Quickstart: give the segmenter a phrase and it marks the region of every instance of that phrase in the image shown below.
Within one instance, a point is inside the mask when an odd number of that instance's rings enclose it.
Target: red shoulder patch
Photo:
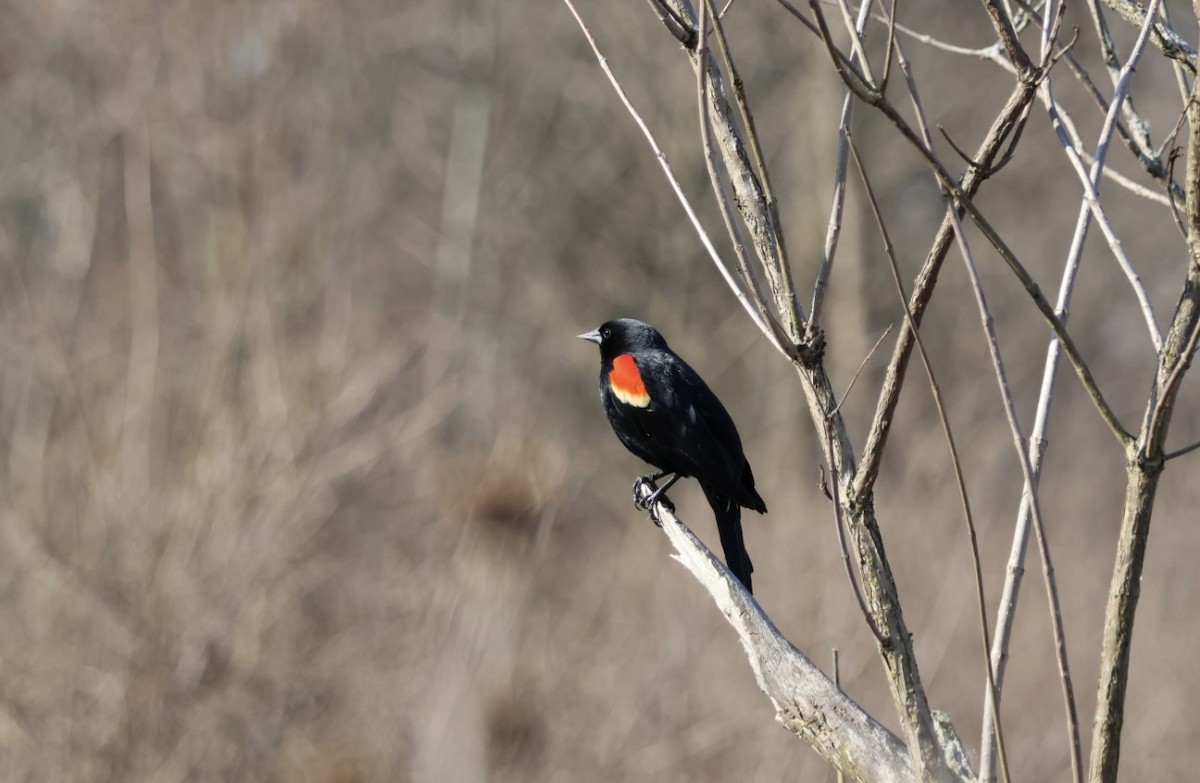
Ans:
[[[629,354],[620,354],[613,361],[612,368],[608,374],[609,383],[616,398],[623,403],[642,408],[648,407],[650,403],[650,397],[633,356]]]

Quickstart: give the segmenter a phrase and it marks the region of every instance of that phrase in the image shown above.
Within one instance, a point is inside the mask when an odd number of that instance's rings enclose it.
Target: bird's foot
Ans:
[[[633,496],[635,507],[649,511],[652,521],[661,528],[662,523],[657,511],[659,503],[671,513],[675,513],[675,508],[672,502],[664,494],[666,490],[678,480],[679,476],[675,476],[659,489],[655,482],[665,474],[638,476],[633,485]],[[643,494],[648,491],[650,493],[643,498]]]
[[[632,486],[632,493],[634,506],[639,509],[644,510],[649,510],[651,506],[647,499],[652,498],[657,488],[654,477],[650,475],[645,475],[637,477]],[[649,493],[644,500],[643,493]]]

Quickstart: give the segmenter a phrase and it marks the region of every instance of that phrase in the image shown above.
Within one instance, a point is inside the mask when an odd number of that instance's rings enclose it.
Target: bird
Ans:
[[[618,438],[627,449],[660,472],[639,478],[634,484],[635,500],[641,483],[649,482],[652,487],[663,477],[672,476],[641,505],[652,510],[665,491],[682,478],[695,477],[713,510],[728,568],[751,593],[753,567],[744,543],[741,515],[742,507],[766,514],[767,506],[755,487],[755,480],[732,417],[696,371],[671,349],[662,335],[649,324],[630,318],[618,318],[578,337],[598,344],[600,353],[599,393],[604,411]]]

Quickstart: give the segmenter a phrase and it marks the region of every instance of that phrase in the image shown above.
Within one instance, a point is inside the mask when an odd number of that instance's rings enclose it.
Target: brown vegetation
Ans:
[[[632,124],[620,111],[566,10],[556,3],[301,2],[9,4],[0,38],[0,454],[0,780],[566,781],[831,779],[826,763],[778,726],[724,622],[629,496],[639,465],[613,439],[595,398],[595,352],[573,336],[616,314],[652,320],[731,408],[771,513],[746,525],[758,598],[788,637],[822,663],[838,648],[845,690],[890,726],[895,720],[870,634],[845,583],[829,505],[818,490],[818,451],[793,373],[755,332],[707,261]],[[970,564],[945,449],[923,387],[906,390],[877,493],[881,523],[932,703],[973,732],[983,689]],[[1186,780],[1199,765],[1196,668],[1200,490],[1190,456],[1164,474],[1143,585],[1121,764],[1136,780]],[[808,287],[825,228],[839,85],[818,42],[771,9],[742,1],[729,19],[776,179],[797,277]],[[1091,716],[1102,619],[1120,513],[1122,455],[1074,382],[1062,384],[1043,487],[1081,713]],[[922,331],[942,373],[977,515],[990,598],[998,592],[1022,485],[960,264],[952,263]],[[684,180],[717,226],[695,132],[694,81],[675,44],[636,2],[591,20]],[[1041,584],[1027,581],[1003,706],[1015,779],[1063,779],[1069,766]],[[1095,236],[1073,310],[1072,329],[1119,414],[1136,422],[1153,372],[1144,329],[1122,276]],[[830,374],[842,389],[884,328],[901,318],[869,212],[851,207],[827,317]],[[1017,158],[987,202],[1035,273],[1056,277],[1079,188],[1062,157]],[[873,173],[906,273],[915,270],[942,212],[930,177],[912,153],[880,148]],[[1173,308],[1185,260],[1170,214],[1107,185],[1106,204],[1161,313]],[[990,254],[981,260],[1022,415],[1030,417],[1048,332],[1014,279]],[[925,94],[928,113],[957,139],[977,139],[1003,95],[987,86],[988,63],[956,61],[967,74]],[[1162,58],[1149,59],[1138,101],[1162,134],[1179,110]],[[861,440],[880,380],[877,356],[844,409]],[[1169,447],[1200,438],[1196,379],[1185,383]],[[671,495],[701,536],[716,539],[699,489],[683,483]],[[878,117],[862,114],[857,139],[866,150],[883,135]],[[930,15],[928,32],[954,36],[951,14]],[[1093,137],[1100,119],[1081,101],[1077,115]],[[1051,133],[1037,111],[1026,133]],[[934,63],[915,47],[916,68]]]

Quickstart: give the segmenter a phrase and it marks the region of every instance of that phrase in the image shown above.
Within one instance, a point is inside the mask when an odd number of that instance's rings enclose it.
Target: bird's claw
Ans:
[[[675,510],[674,504],[664,495],[660,494],[652,476],[640,476],[635,480],[632,490],[635,507],[649,512],[652,520],[659,527],[663,526],[657,510],[659,503],[673,514]],[[650,494],[643,498],[643,488],[648,488]]]
[[[648,510],[648,506],[642,496],[642,489],[648,485],[651,495],[655,489],[655,485],[649,476],[640,476],[634,480],[632,487],[633,502],[635,507],[644,510]]]

